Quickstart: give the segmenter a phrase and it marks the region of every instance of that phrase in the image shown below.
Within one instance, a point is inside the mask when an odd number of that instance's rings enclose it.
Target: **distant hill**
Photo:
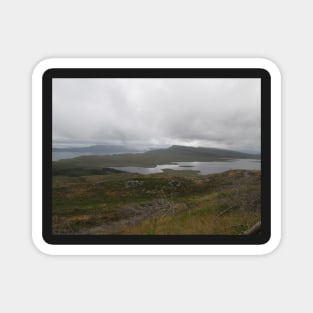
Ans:
[[[82,156],[71,159],[65,159],[53,162],[53,168],[56,169],[79,168],[87,168],[91,169],[113,167],[131,166],[148,167],[155,167],[156,165],[167,164],[174,162],[197,162],[220,161],[224,161],[228,159],[259,159],[261,155],[249,154],[231,150],[212,148],[181,146],[174,145],[168,148],[148,151],[143,153],[125,153],[110,155],[98,155],[100,154]]]
[[[229,158],[230,159],[239,158],[243,159],[244,158],[251,158],[255,159],[260,157],[259,155],[246,153],[230,150],[214,148],[196,147],[174,145],[166,149],[162,149],[149,151],[144,154],[148,154],[146,155],[164,156],[176,158],[184,158],[184,161],[206,161]]]
[[[94,146],[80,147],[76,147],[56,148],[52,148],[53,152],[75,152],[79,153],[80,152],[84,153],[87,152],[97,154],[107,154],[124,153],[128,153],[141,152],[139,151],[134,149],[130,149],[124,146],[118,145],[92,145]]]

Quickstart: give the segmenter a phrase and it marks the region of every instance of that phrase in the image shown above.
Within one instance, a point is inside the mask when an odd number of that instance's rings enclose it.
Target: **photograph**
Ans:
[[[260,233],[261,227],[261,78],[52,78],[52,235],[234,235],[243,236]]]

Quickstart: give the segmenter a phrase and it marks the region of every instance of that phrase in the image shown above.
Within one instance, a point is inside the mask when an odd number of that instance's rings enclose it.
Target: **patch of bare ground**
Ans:
[[[118,233],[123,230],[125,226],[135,225],[139,224],[145,220],[165,216],[174,215],[178,210],[182,211],[181,207],[179,210],[178,206],[166,199],[161,198],[152,201],[148,201],[140,204],[132,204],[126,205],[116,209],[116,214],[125,217],[118,220],[109,221],[98,226],[90,228],[84,228],[80,230],[79,234],[87,234],[91,235],[106,234],[114,234]]]

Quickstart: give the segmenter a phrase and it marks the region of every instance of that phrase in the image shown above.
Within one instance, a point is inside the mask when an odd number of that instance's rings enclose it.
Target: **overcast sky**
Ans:
[[[57,146],[105,144],[126,145],[130,147],[148,147],[160,145],[164,146],[176,144],[184,145],[238,149],[250,149],[260,151],[260,79],[254,79],[53,79],[53,144]]]

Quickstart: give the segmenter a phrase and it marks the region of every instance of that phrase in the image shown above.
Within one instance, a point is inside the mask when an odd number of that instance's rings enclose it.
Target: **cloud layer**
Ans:
[[[174,144],[241,149],[247,149],[260,150],[260,79],[255,79],[53,79],[53,141],[54,145],[89,144],[122,144],[132,147],[160,145],[164,146]]]

